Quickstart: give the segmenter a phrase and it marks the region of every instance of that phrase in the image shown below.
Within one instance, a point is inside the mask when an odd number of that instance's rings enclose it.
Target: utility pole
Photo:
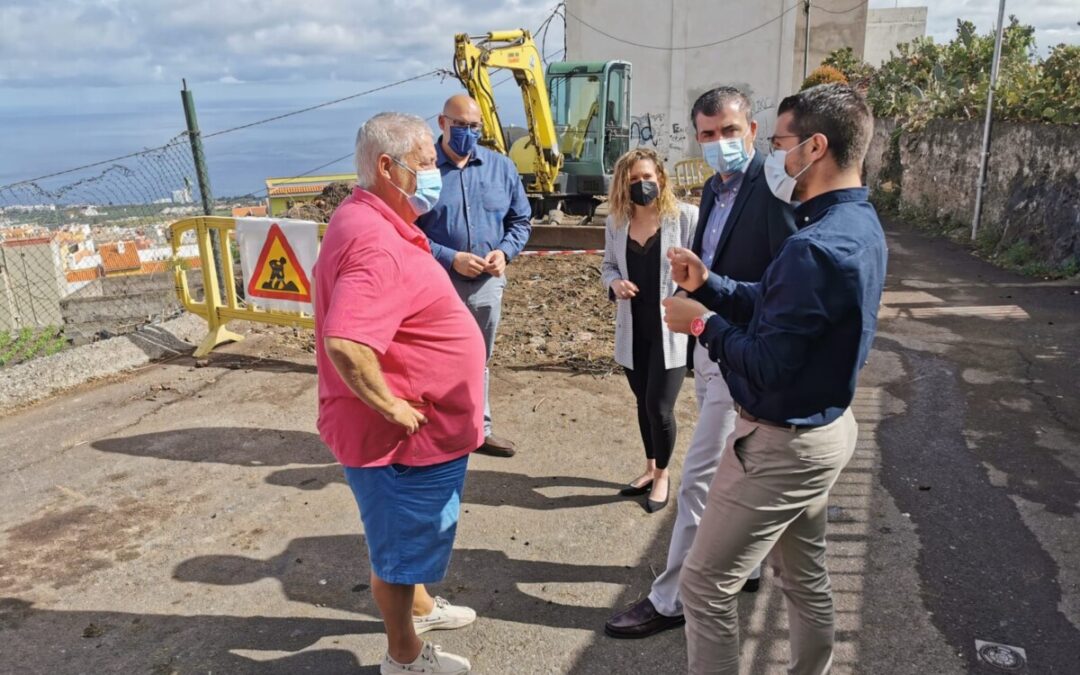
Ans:
[[[186,87],[186,79],[182,79],[181,97],[184,110],[189,140],[191,146],[203,213],[207,216],[213,216],[213,200],[205,157],[192,92]],[[222,263],[223,258],[219,231],[215,228],[210,230],[214,261],[218,279],[219,290],[224,298],[224,279]]]
[[[999,69],[1004,30],[1005,0],[1000,0],[997,21],[997,28],[987,97],[982,146],[978,175],[975,209],[972,225],[971,240],[976,240],[980,224],[991,138],[993,100]]]
[[[804,0],[805,22],[804,33],[803,78],[804,82],[808,75],[809,51],[810,38],[811,0]]]

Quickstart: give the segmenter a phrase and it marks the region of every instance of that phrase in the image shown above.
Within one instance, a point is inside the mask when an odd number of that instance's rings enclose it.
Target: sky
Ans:
[[[179,93],[180,78],[186,78],[195,98],[201,129],[207,134],[450,66],[454,33],[517,27],[536,28],[551,14],[555,0],[177,0],[0,0],[0,185],[163,144],[185,128]],[[206,148],[215,195],[238,195],[261,190],[265,177],[303,173],[347,153],[359,123],[378,110],[393,109],[429,116],[460,86],[453,78],[430,78],[276,122],[208,139]],[[1074,0],[1010,1],[1006,11],[1035,26],[1041,51],[1058,42],[1080,43],[1080,5]],[[870,7],[930,5],[927,33],[942,42],[952,38],[958,16],[974,21],[981,32],[989,30],[996,18],[997,0],[936,0],[929,2],[870,0]],[[511,84],[500,90],[506,122],[523,122],[517,90]],[[553,21],[545,51],[557,60],[563,45],[561,21]],[[323,171],[349,171],[350,159],[327,166]]]

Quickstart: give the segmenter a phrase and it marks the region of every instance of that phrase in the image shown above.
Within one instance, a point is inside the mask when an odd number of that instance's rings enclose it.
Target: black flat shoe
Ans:
[[[646,510],[650,513],[655,513],[665,508],[668,503],[670,496],[670,491],[663,501],[655,501],[651,499],[647,499],[646,504]]]
[[[620,490],[619,494],[623,496],[631,497],[643,495],[651,491],[653,481],[651,480],[639,486],[634,486],[633,484],[629,484]]]

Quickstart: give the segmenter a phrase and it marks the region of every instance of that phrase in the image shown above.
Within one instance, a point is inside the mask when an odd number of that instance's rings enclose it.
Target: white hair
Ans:
[[[375,185],[377,172],[377,160],[383,153],[398,159],[411,152],[424,143],[433,144],[432,132],[425,121],[419,117],[411,114],[391,112],[383,112],[372,117],[361,126],[357,134],[355,146],[355,164],[359,186],[368,190]]]

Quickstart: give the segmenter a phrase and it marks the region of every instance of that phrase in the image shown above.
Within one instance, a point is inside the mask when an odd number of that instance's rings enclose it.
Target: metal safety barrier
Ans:
[[[178,298],[186,310],[205,319],[209,328],[207,335],[193,353],[197,357],[205,356],[217,346],[230,341],[241,341],[243,336],[227,329],[228,321],[240,320],[291,327],[314,328],[314,317],[305,314],[256,308],[245,302],[237,293],[236,260],[230,243],[235,240],[236,220],[232,218],[204,216],[175,221],[171,226],[171,241],[176,290]],[[197,243],[203,279],[203,300],[199,303],[191,295],[186,271],[178,254],[185,235],[193,231]],[[319,224],[319,241],[326,231],[326,224]],[[217,240],[223,244],[215,248],[213,233],[217,233]]]
[[[705,183],[716,171],[700,158],[693,158],[679,161],[674,164],[672,175],[672,187],[683,196],[689,195],[695,189],[700,189],[704,187]]]

